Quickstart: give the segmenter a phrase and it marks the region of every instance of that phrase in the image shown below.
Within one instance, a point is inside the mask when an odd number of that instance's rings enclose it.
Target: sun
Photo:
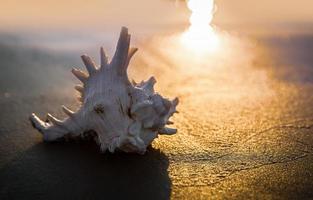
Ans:
[[[187,5],[191,11],[190,22],[190,26],[187,31],[183,33],[181,39],[183,44],[187,47],[198,53],[203,53],[215,51],[219,45],[219,39],[213,28],[211,24],[213,18],[215,5],[213,0],[188,0]]]

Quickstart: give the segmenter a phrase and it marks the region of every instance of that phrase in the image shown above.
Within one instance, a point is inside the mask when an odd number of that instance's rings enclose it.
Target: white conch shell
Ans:
[[[142,154],[146,151],[147,146],[160,134],[172,135],[176,133],[176,129],[165,127],[166,124],[173,124],[169,119],[176,112],[176,107],[178,103],[178,97],[171,101],[154,92],[153,86],[157,82],[153,76],[151,78],[138,84],[129,82],[127,70],[130,60],[137,50],[137,48],[129,48],[130,42],[130,36],[127,28],[123,27],[120,34],[115,54],[110,63],[102,47],[100,51],[101,65],[98,69],[94,63],[86,54],[81,57],[89,74],[77,69],[73,69],[72,72],[84,85],[75,87],[81,94],[81,99],[82,104],[78,111],[74,112],[63,106],[63,112],[69,116],[65,120],[61,121],[49,114],[47,116],[47,122],[41,120],[34,114],[31,115],[30,119],[34,127],[43,134],[44,141],[53,141],[65,138],[83,137],[84,133],[92,131],[96,133],[95,139],[100,146],[103,152],[107,150],[113,152],[117,149],[126,152],[134,152]]]

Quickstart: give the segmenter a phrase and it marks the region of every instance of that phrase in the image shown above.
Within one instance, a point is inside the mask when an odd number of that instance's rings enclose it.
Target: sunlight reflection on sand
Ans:
[[[138,59],[143,60],[148,66],[147,74],[151,73],[157,76],[158,84],[161,84],[159,90],[169,90],[165,85],[176,85],[175,92],[173,91],[170,93],[179,93],[180,95],[195,94],[198,92],[205,93],[213,98],[219,98],[223,97],[232,98],[265,98],[273,93],[270,87],[270,83],[268,75],[264,69],[258,68],[254,65],[256,57],[257,48],[256,44],[252,41],[227,34],[223,32],[216,32],[219,38],[219,47],[214,51],[204,51],[200,53],[181,43],[181,34],[175,34],[167,37],[155,38],[147,45],[143,46]],[[135,61],[136,65],[140,64]],[[192,101],[196,101],[195,97]]]

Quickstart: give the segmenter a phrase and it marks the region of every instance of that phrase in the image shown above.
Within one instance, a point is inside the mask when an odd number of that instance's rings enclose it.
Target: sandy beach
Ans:
[[[228,48],[225,54],[206,57],[205,62],[186,54],[179,58],[172,49],[161,50],[164,46],[155,46],[155,39],[138,45],[140,49],[129,69],[130,76],[136,80],[147,79],[151,73],[158,79],[157,90],[171,97],[179,96],[180,100],[178,109],[180,113],[173,118],[178,132],[175,136],[160,136],[143,156],[136,155],[100,153],[98,146],[93,142],[79,141],[52,143],[44,143],[40,134],[33,128],[27,118],[33,111],[43,117],[48,112],[62,118],[60,106],[66,105],[75,111],[79,105],[75,98],[76,94],[73,88],[75,82],[70,73],[70,67],[80,63],[76,52],[66,54],[23,45],[1,44],[0,49],[1,70],[0,111],[0,199],[105,199],[164,199],[313,199],[313,95],[313,61],[310,54],[313,48],[313,37],[299,35],[288,39],[272,38],[261,38],[247,42],[234,38],[228,38]],[[97,59],[97,54],[92,54]]]

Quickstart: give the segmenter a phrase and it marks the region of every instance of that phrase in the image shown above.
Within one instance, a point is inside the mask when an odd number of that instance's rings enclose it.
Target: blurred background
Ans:
[[[1,29],[7,31],[9,30],[14,31],[18,30],[31,31],[50,31],[54,30],[58,31],[89,32],[97,32],[115,28],[119,29],[122,24],[129,27],[137,32],[151,32],[168,30],[178,26],[187,26],[190,13],[184,0],[153,0],[149,1],[139,0],[130,1],[114,0],[95,0],[87,2],[82,0],[71,1],[49,0],[43,2],[38,0],[16,1],[18,0],[2,0],[1,24]],[[296,31],[303,32],[312,30],[312,3],[310,0],[288,1],[278,0],[273,2],[269,0],[259,1],[239,0],[235,1],[219,0],[215,0],[216,7],[214,19],[214,23],[218,26],[229,27],[245,32],[249,29],[265,32],[264,29],[273,29],[287,31]]]
[[[48,1],[29,0],[25,1],[9,0],[1,0],[0,26],[1,64],[1,94],[8,92],[20,84],[25,89],[36,84],[50,81],[43,81],[40,72],[45,73],[51,71],[52,75],[62,68],[67,68],[79,64],[79,58],[73,59],[70,55],[78,55],[86,53],[96,57],[99,46],[104,46],[112,55],[118,35],[121,26],[127,26],[132,34],[132,41],[134,45],[139,45],[148,39],[166,36],[183,33],[188,29],[192,12],[184,0],[135,0],[131,1],[113,0],[96,0],[87,2],[82,0],[69,1]],[[312,42],[313,20],[312,10],[313,4],[310,0],[288,1],[281,0],[273,1],[269,0],[259,1],[239,0],[235,1],[215,0],[213,10],[207,10],[207,14],[212,12],[212,20],[203,23],[210,24],[222,38],[227,37],[257,39],[267,46],[270,45],[271,54],[283,54],[284,58],[279,60],[285,64],[312,64],[311,53]],[[65,77],[51,76],[56,79],[50,84],[63,80]],[[305,80],[310,78],[307,74],[303,74]],[[300,69],[301,71],[312,71],[309,69]],[[33,86],[33,90],[40,89]],[[277,47],[283,51],[278,52]],[[176,52],[175,48],[170,52]],[[30,73],[36,70],[36,74]],[[62,67],[58,68],[59,63]],[[171,42],[167,41],[165,45]]]
[[[80,64],[79,55],[85,53],[97,58],[99,46],[103,46],[112,55],[118,35],[121,26],[127,26],[132,34],[132,44],[139,46],[149,40],[148,44],[141,48],[159,49],[160,45],[159,41],[152,45],[152,37],[163,41],[169,53],[160,52],[166,56],[177,51],[177,44],[171,44],[175,38],[171,37],[176,34],[176,39],[182,34],[188,30],[192,9],[188,8],[186,0],[135,0],[131,1],[113,0],[95,0],[86,2],[82,0],[69,1],[49,0],[44,1],[34,0],[21,1],[13,0],[1,0],[0,27],[1,62],[0,87],[1,94],[11,93],[19,89],[26,89],[32,86],[32,91],[42,92],[46,90],[41,87],[46,84],[52,87],[60,88],[58,84],[66,84],[62,81],[69,68]],[[205,10],[213,18],[203,22],[211,25],[218,36],[222,41],[228,40],[224,52],[233,49],[228,45],[239,45],[240,49],[248,52],[237,54],[251,54],[251,50],[247,50],[247,45],[259,53],[264,46],[269,48],[271,52],[262,52],[262,59],[268,65],[273,65],[264,54],[283,57],[272,59],[280,65],[288,66],[296,64],[300,72],[296,74],[290,73],[284,69],[281,75],[293,75],[289,79],[311,80],[311,69],[306,67],[312,64],[311,52],[312,48],[313,17],[312,12],[313,3],[309,0],[289,1],[280,0],[274,1],[269,0],[259,1],[240,0],[234,1],[219,0],[209,1],[214,3],[214,8]],[[50,74],[50,78],[41,76],[46,73]],[[147,60],[140,52],[139,56]],[[302,77],[298,74],[304,71]],[[61,70],[65,68],[66,73]]]

